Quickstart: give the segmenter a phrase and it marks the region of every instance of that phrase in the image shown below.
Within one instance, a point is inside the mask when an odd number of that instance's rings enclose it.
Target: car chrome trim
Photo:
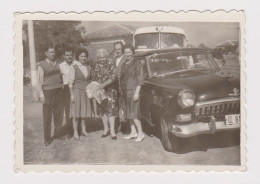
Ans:
[[[238,97],[227,97],[229,98],[225,98],[213,100],[202,102],[198,102],[194,105],[197,107],[201,106],[206,105],[217,103],[231,102],[238,101],[241,99]]]
[[[229,98],[225,98],[207,101],[203,102],[199,102],[195,104],[194,114],[198,117],[211,117],[209,116],[223,117],[223,115],[224,115],[232,113],[240,113],[240,98],[238,97],[227,97]]]
[[[187,137],[191,137],[196,135],[205,134],[213,134],[220,131],[227,131],[236,130],[240,128],[242,124],[226,125],[224,121],[215,121],[217,122],[212,121],[207,123],[199,122],[190,124],[182,125],[175,125],[169,124],[169,132],[173,134],[178,137],[183,137],[183,138]]]
[[[184,122],[191,121],[192,117],[192,115],[190,114],[180,114],[176,115],[175,121],[176,120],[178,122]]]

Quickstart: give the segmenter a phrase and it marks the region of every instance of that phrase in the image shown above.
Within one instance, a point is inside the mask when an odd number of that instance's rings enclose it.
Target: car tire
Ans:
[[[160,139],[162,143],[163,147],[166,151],[172,152],[176,152],[177,153],[181,151],[181,147],[182,142],[181,138],[179,138],[169,133],[169,129],[167,123],[163,117],[161,117],[160,128],[161,132],[160,133]]]

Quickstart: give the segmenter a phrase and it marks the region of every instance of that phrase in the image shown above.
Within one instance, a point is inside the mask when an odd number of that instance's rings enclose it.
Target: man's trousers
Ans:
[[[58,88],[54,89],[48,90],[43,90],[44,95],[45,99],[45,103],[43,105],[43,111],[44,131],[44,136],[45,142],[51,142],[51,128],[52,116],[53,114],[54,124],[54,138],[58,138],[61,136],[61,132],[63,117],[63,112],[64,114],[63,107],[63,92],[62,88]]]

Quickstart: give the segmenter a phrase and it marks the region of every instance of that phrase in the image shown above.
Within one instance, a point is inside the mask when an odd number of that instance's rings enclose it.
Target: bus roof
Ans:
[[[177,27],[169,26],[149,26],[151,27],[146,27],[140,28],[135,31],[134,35],[146,33],[154,33],[158,32],[171,33],[175,33],[185,35],[185,33],[183,29]]]

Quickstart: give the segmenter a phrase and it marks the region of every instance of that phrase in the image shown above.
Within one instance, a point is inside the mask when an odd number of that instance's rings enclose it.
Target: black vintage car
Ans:
[[[219,75],[220,69],[207,50],[192,48],[180,48],[178,49],[172,49],[156,50],[138,53],[134,56],[136,60],[143,63],[143,69],[145,77],[145,83],[142,87],[140,97],[141,109],[141,113],[143,121],[143,125],[153,130],[160,139],[165,150],[177,152],[181,151],[181,145],[185,143],[185,138],[191,138],[197,135],[204,134],[213,134],[219,131],[236,130],[240,130],[240,92],[239,94],[240,84],[239,79],[235,80],[230,76],[223,76]]]

